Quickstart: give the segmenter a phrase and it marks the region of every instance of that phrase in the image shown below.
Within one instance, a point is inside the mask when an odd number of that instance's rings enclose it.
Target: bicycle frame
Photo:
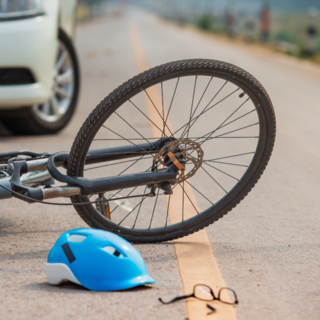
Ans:
[[[61,197],[68,197],[76,195],[87,196],[93,194],[145,185],[151,186],[155,184],[167,183],[176,179],[178,172],[176,165],[172,164],[163,170],[146,172],[94,179],[90,179],[82,177],[73,177],[62,174],[56,167],[67,167],[69,152],[60,152],[53,155],[44,154],[40,155],[29,151],[19,151],[8,153],[0,154],[0,159],[6,158],[19,155],[25,155],[38,158],[36,159],[11,161],[8,159],[11,163],[7,166],[5,171],[0,168],[0,172],[6,175],[4,178],[0,179],[0,183],[8,189],[12,190],[35,200],[43,200]],[[161,138],[155,142],[101,149],[87,151],[86,164],[93,164],[128,158],[141,157],[158,153],[165,143],[173,139]],[[5,189],[0,186],[0,200],[19,196]],[[65,186],[57,187],[51,187],[56,180],[67,184]],[[42,185],[47,187],[43,188],[38,187]],[[30,200],[27,202],[34,202]]]

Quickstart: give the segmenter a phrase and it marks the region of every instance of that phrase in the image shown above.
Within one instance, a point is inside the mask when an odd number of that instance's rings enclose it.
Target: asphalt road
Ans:
[[[79,128],[93,108],[109,93],[120,84],[138,73],[129,32],[130,23],[134,22],[138,28],[148,65],[152,67],[165,62],[188,58],[208,58],[226,61],[239,66],[253,74],[266,88],[273,102],[277,118],[277,138],[273,155],[266,171],[253,191],[229,214],[206,229],[214,255],[226,284],[236,291],[240,302],[236,309],[237,319],[320,319],[320,220],[318,200],[320,171],[319,125],[320,111],[320,68],[316,66],[258,48],[234,43],[165,21],[143,11],[128,10],[120,14],[110,14],[78,26],[77,30],[76,43],[82,70],[82,86],[80,100],[76,114],[70,125],[56,136],[18,137],[2,133],[0,151],[27,149],[40,152],[68,151]],[[45,264],[48,252],[60,234],[69,229],[87,227],[72,207],[46,207],[39,205],[30,205],[14,200],[1,202],[0,217],[0,319],[184,319],[188,316],[184,301],[163,307],[158,301],[159,296],[169,298],[183,293],[182,285],[173,243],[150,245],[136,245],[146,262],[150,275],[158,281],[155,285],[121,292],[107,293],[90,292],[74,285],[68,284],[61,287],[52,287],[46,283]]]

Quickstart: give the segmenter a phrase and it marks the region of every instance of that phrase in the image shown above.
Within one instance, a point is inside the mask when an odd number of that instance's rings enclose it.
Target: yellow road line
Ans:
[[[174,241],[177,259],[181,278],[185,294],[191,294],[195,284],[206,284],[212,287],[216,294],[219,288],[225,287],[225,283],[223,279],[213,253],[207,234],[204,229],[196,233]],[[129,25],[129,30],[132,42],[135,57],[139,72],[146,71],[148,68],[137,26],[134,22]],[[197,299],[187,299],[187,310],[189,320],[195,320],[208,319],[207,313],[210,309],[206,308],[206,303]],[[177,222],[181,222],[181,206],[182,188],[175,187],[174,195],[171,196],[169,217],[171,224]],[[232,320],[237,319],[235,311],[233,307],[219,302],[210,303],[218,310],[214,315],[214,319],[221,320]],[[162,121],[148,97],[145,94],[149,117],[161,129],[163,125]],[[162,101],[160,95],[155,86],[147,90],[150,97],[156,106],[162,106]],[[184,219],[187,219],[193,215],[194,210],[191,205],[191,203],[186,201],[184,210],[185,212]],[[185,183],[184,188],[192,201],[196,206],[196,200],[193,191],[189,185]],[[153,136],[159,137],[159,130],[154,126],[152,126]]]

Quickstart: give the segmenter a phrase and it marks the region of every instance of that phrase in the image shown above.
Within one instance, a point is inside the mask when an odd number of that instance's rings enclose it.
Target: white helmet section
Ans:
[[[81,285],[77,279],[75,277],[71,271],[68,266],[62,263],[46,263],[46,271],[47,275],[48,283],[52,285],[58,285],[67,280],[77,284]]]

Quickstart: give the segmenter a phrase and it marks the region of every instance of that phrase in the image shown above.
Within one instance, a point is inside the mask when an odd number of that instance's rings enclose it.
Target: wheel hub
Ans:
[[[179,174],[174,184],[179,183],[193,176],[202,164],[203,157],[204,153],[199,143],[196,142],[189,139],[183,139],[181,140],[175,140],[166,144],[161,148],[159,152],[154,158],[153,162],[167,167],[173,163],[174,163],[179,170]]]

